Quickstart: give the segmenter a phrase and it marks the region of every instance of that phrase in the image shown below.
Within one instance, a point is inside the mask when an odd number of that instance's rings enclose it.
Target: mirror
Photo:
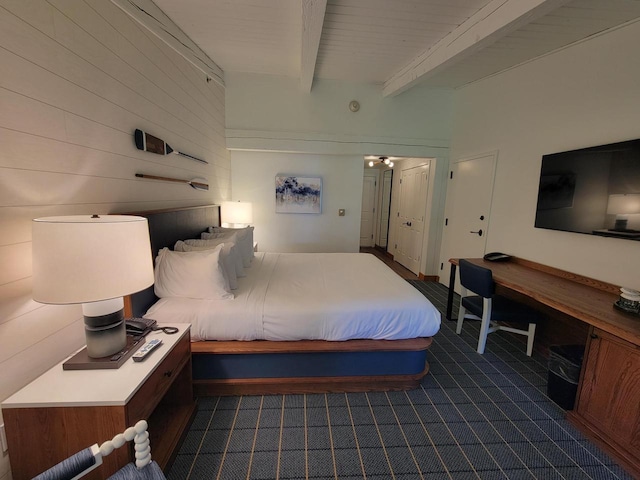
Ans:
[[[393,170],[389,169],[384,171],[382,175],[381,196],[381,203],[379,225],[379,237],[378,235],[379,246],[386,249],[388,241],[388,235],[390,215],[391,194]]]

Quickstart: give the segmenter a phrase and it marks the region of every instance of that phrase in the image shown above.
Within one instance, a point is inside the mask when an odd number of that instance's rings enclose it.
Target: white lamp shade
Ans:
[[[154,275],[147,219],[142,217],[120,215],[48,217],[33,220],[33,299],[41,303],[54,304],[70,304],[100,301],[124,296],[143,290],[154,283]]]
[[[609,196],[607,211],[608,214],[626,215],[627,214],[640,214],[640,194],[613,194]]]
[[[224,201],[221,206],[221,220],[226,223],[233,224],[245,224],[247,225],[253,222],[252,211],[252,204],[249,202],[242,202]]]

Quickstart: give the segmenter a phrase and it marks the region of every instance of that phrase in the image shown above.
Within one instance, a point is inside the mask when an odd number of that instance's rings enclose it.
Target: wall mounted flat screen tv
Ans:
[[[542,159],[535,223],[534,227],[635,240],[640,240],[640,139],[544,155]]]

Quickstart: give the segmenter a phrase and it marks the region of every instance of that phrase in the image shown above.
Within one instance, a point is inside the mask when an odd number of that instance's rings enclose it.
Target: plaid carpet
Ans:
[[[419,389],[403,392],[223,397],[200,398],[196,417],[168,475],[168,479],[563,479],[631,479],[624,471],[564,420],[564,412],[546,397],[547,366],[544,357],[526,357],[524,344],[505,332],[491,334],[484,356],[476,353],[478,326],[475,322],[465,322],[462,335],[455,335],[455,323],[443,319],[441,331],[435,336],[429,357],[431,369]],[[434,282],[409,281],[445,314],[447,288]]]

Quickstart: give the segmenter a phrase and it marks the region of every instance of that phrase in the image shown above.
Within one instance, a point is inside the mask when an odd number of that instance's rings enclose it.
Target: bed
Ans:
[[[374,256],[366,254],[298,254],[256,253],[245,277],[239,280],[232,299],[156,298],[152,288],[131,296],[128,307],[131,314],[155,319],[162,323],[192,323],[192,358],[194,389],[197,395],[256,394],[414,389],[428,371],[427,350],[440,325],[440,313],[422,295]],[[171,247],[179,240],[198,237],[211,226],[219,225],[219,210],[216,205],[137,213],[148,218],[154,258],[163,247]]]

